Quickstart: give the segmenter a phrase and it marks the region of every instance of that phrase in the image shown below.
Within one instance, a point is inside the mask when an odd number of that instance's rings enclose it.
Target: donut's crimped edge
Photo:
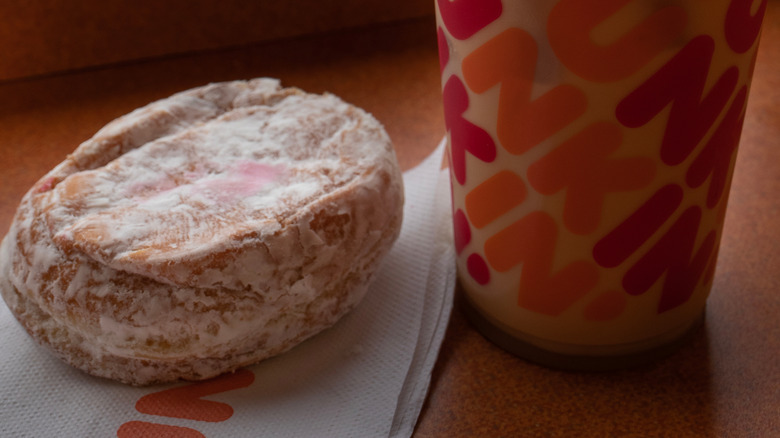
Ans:
[[[288,338],[269,349],[263,342],[264,338],[242,351],[226,351],[222,357],[188,358],[173,360],[159,360],[122,356],[105,352],[96,355],[95,345],[90,345],[84,337],[44,311],[32,300],[15,288],[7,279],[10,266],[6,257],[0,258],[0,293],[19,323],[36,342],[45,347],[59,359],[93,376],[110,379],[135,386],[143,386],[168,383],[180,380],[199,381],[237,370],[288,351],[308,339],[329,328],[350,311],[363,299],[377,267],[381,260],[381,255],[377,253],[373,259],[365,259],[365,266],[356,266],[337,284],[330,291],[326,291],[319,299],[302,305],[328,317],[315,324],[311,324],[294,333],[288,331]],[[3,248],[12,243],[7,239],[3,239]],[[332,301],[333,296],[341,300],[334,305]],[[276,324],[284,324],[284,319],[279,319]],[[387,235],[386,240],[394,239],[393,235]]]

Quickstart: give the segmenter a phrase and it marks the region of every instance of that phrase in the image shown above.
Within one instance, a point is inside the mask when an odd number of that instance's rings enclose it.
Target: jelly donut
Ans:
[[[293,88],[282,88],[277,80],[263,78],[212,84],[182,92],[142,107],[109,123],[40,180],[25,194],[0,249],[0,291],[7,305],[28,333],[66,362],[90,374],[136,385],[209,378],[281,353],[334,324],[361,301],[380,262],[399,234],[403,207],[403,184],[391,141],[380,123],[366,112],[329,94],[315,95]]]

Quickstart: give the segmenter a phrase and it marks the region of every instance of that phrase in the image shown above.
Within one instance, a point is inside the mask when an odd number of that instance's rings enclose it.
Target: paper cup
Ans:
[[[459,277],[468,314],[482,332],[505,349],[540,362],[565,368],[608,369],[634,364],[672,349],[702,316],[712,283],[728,195],[766,1],[736,0],[571,0],[549,1],[437,0],[436,5],[444,107],[453,194],[453,215]]]

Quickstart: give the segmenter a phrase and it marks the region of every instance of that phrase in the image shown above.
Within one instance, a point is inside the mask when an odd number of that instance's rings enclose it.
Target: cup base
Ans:
[[[597,346],[592,348],[585,346],[572,346],[572,352],[561,352],[541,347],[549,342],[526,335],[522,335],[523,339],[509,333],[496,322],[485,316],[470,301],[459,285],[456,289],[461,296],[458,300],[459,306],[476,330],[495,345],[516,356],[534,363],[556,369],[570,371],[613,371],[637,367],[670,355],[689,341],[693,333],[703,324],[704,311],[690,323],[663,336],[649,341],[628,345],[621,345],[614,348]],[[559,348],[561,343],[554,346]]]

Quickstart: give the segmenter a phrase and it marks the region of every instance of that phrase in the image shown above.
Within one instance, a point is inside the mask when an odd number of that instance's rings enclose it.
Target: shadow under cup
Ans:
[[[436,0],[443,97],[453,197],[453,224],[459,276],[467,315],[485,336],[513,353],[547,365],[572,369],[612,369],[635,365],[675,350],[701,318],[712,283],[729,191],[766,1],[738,0],[695,1],[691,0],[564,0],[544,2],[502,2],[498,0]]]

